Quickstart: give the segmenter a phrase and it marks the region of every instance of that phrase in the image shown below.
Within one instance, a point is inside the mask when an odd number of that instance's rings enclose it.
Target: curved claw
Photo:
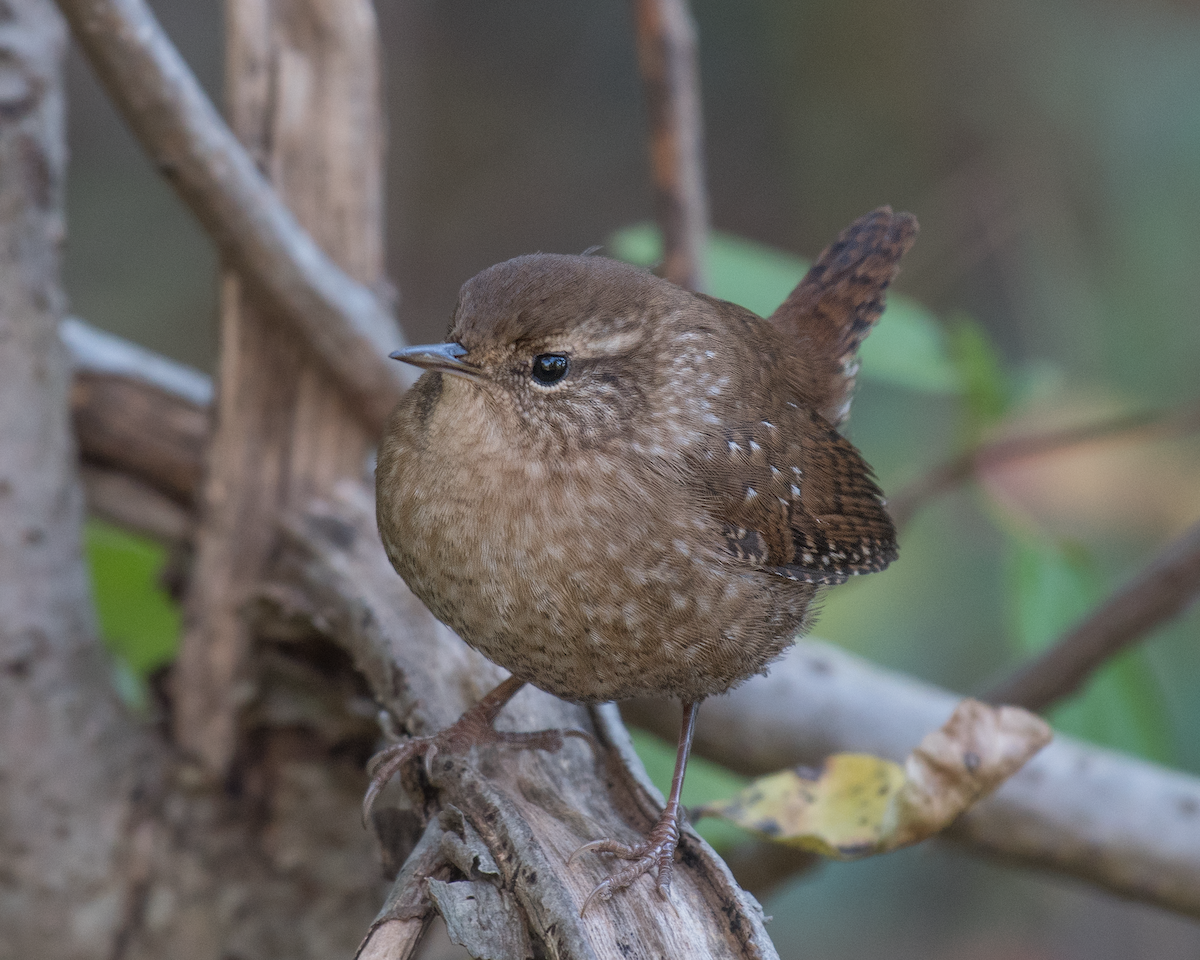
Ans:
[[[389,747],[377,754],[368,761],[367,771],[371,779],[363,799],[362,814],[364,827],[368,824],[372,808],[381,791],[404,765],[424,747],[428,749],[428,741],[414,739]]]
[[[589,852],[607,853],[624,860],[633,861],[630,865],[609,876],[594,888],[581,907],[581,917],[595,899],[605,902],[611,899],[613,895],[629,886],[640,877],[652,871],[656,872],[656,888],[658,895],[669,903],[669,892],[678,838],[672,829],[662,840],[656,840],[652,834],[642,843],[632,846],[609,839],[592,841],[581,846],[567,859],[568,867],[581,854]]]

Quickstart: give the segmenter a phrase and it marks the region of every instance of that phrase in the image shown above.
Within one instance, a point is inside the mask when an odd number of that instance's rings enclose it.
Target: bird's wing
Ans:
[[[857,350],[883,311],[885,290],[898,271],[899,260],[916,239],[917,221],[910,213],[896,214],[886,205],[859,218],[842,232],[832,245],[825,249],[796,288],[772,315],[769,321],[800,345],[810,374],[807,386],[826,420],[837,427],[848,415],[858,367]]]
[[[817,584],[839,584],[854,575],[880,571],[898,556],[895,529],[871,470],[856,449],[817,413],[788,401],[759,422],[726,427],[691,456],[690,473],[702,501],[707,503],[731,559],[790,579]]]

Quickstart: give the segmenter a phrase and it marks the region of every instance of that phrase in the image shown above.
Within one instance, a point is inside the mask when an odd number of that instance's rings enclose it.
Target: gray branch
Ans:
[[[1200,917],[1200,779],[1057,735],[1054,741],[991,797],[970,810],[950,830],[948,835],[971,850],[1023,865],[1065,873],[1121,895]],[[813,641],[801,642],[764,677],[756,677],[728,695],[706,701],[697,725],[695,751],[743,774],[758,775],[801,764],[814,765],[835,752],[866,752],[901,762],[925,734],[943,724],[961,698],[955,694],[879,668],[834,647]],[[639,700],[624,709],[626,719],[666,737],[679,721],[676,705]]]

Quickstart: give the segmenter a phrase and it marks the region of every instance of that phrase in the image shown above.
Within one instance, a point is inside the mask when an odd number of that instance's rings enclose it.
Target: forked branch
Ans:
[[[378,435],[404,388],[399,365],[388,363],[387,354],[403,343],[396,321],[372,291],[351,279],[320,248],[301,227],[234,136],[143,0],[56,0],[95,71],[151,159],[212,236],[228,262],[271,301],[332,372],[367,427]]]

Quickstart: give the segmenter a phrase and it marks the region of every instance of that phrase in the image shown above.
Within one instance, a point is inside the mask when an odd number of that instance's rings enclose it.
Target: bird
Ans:
[[[598,838],[574,854],[604,853],[625,862],[598,885],[582,906],[608,899],[653,872],[658,893],[667,898],[681,827],[680,796],[699,704],[766,670],[808,627],[819,590],[887,567],[898,555],[896,532],[869,464],[839,430],[847,418],[858,369],[858,348],[884,309],[884,295],[917,231],[915,217],[882,206],[846,227],[769,319],[717,298],[685,290],[641,268],[598,255],[529,254],[489,267],[462,285],[445,342],[406,348],[390,356],[425,371],[395,409],[379,449],[376,468],[377,524],[389,561],[417,597],[468,644],[511,673],[446,731],[393,744],[372,759],[364,812],[399,768],[420,754],[496,742],[552,750],[561,747],[563,732],[501,733],[492,726],[501,709],[525,683],[582,705],[639,697],[679,698],[684,709],[671,792],[655,825],[638,844]]]

